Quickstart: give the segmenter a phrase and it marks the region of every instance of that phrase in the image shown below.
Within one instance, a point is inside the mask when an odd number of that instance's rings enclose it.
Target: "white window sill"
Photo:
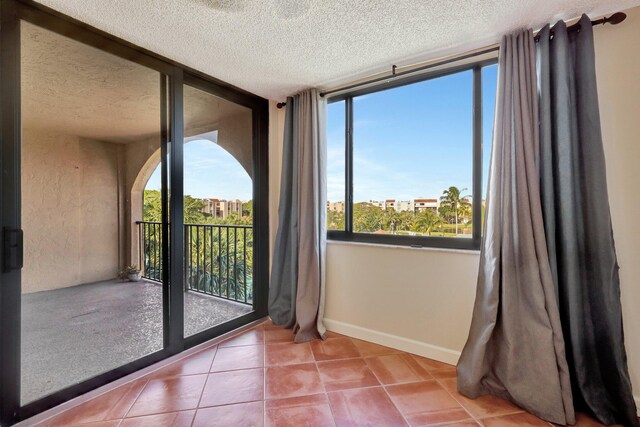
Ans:
[[[400,250],[425,251],[428,252],[437,252],[454,253],[470,255],[479,255],[481,250],[471,249],[457,249],[433,247],[418,247],[399,245],[383,244],[375,243],[357,242],[338,240],[333,240],[327,239],[327,245],[337,245],[360,246],[375,248],[393,249]]]

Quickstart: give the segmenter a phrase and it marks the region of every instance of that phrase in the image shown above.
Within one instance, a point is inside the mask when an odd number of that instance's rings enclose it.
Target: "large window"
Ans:
[[[409,80],[401,80],[329,98],[328,117],[328,181],[327,225],[331,239],[418,246],[434,246],[473,249],[479,247],[483,223],[487,174],[489,163],[497,73],[495,59],[439,71]]]

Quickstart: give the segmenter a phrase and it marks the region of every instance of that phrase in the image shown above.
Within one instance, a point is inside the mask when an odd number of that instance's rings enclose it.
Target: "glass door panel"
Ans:
[[[163,349],[163,262],[166,245],[166,193],[161,192],[162,176],[151,176],[163,159],[163,128],[166,124],[164,88],[165,78],[158,72],[28,23],[21,22],[21,217],[24,234],[24,265],[21,282],[21,404],[26,404],[129,363]]]
[[[184,185],[184,336],[187,337],[251,312],[253,308],[254,292],[253,283],[253,150],[252,110],[191,86],[184,85],[184,145],[183,149]]]

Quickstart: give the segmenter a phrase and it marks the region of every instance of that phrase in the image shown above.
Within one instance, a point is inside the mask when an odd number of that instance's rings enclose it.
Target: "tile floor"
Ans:
[[[551,425],[494,396],[470,400],[457,393],[454,366],[333,333],[326,340],[294,345],[291,332],[266,322],[240,335],[191,355],[62,413],[40,424],[44,426],[85,426],[89,427],[168,426],[405,426],[453,425],[458,426],[547,426]],[[596,426],[600,425],[584,416],[579,416],[578,426]]]

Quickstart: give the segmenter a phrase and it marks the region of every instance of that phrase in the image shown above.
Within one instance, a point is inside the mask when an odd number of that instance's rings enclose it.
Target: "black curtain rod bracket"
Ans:
[[[280,102],[276,104],[276,107],[279,109],[281,109],[286,106],[286,102]]]

